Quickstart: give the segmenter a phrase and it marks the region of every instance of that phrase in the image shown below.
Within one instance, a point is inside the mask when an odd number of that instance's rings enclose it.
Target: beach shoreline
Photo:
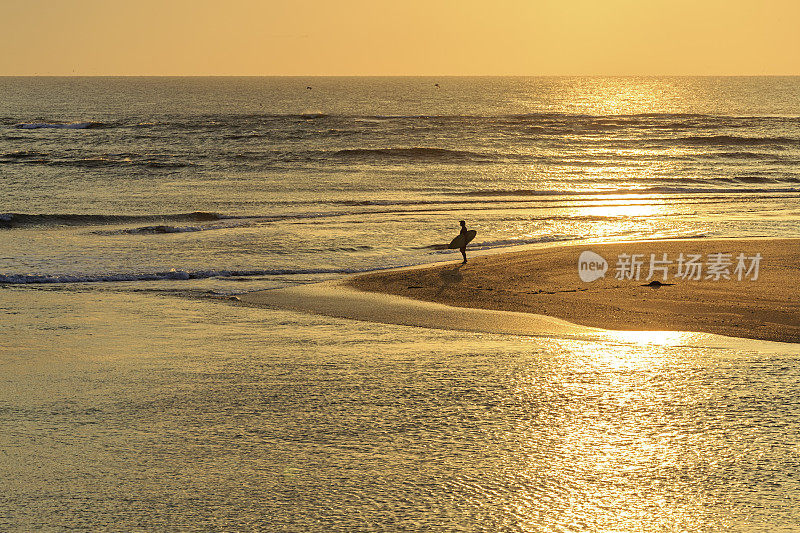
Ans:
[[[800,239],[690,239],[686,240],[663,240],[553,247],[476,257],[464,266],[460,262],[411,271],[399,270],[364,274],[347,280],[347,285],[360,290],[393,294],[455,306],[542,314],[586,326],[611,330],[696,331],[735,337],[800,343],[800,302],[797,296],[800,284]],[[663,271],[647,280],[651,253],[660,261],[666,253],[668,260],[676,261],[679,256],[700,255],[705,267],[710,254],[730,254],[729,279],[706,279],[707,274],[701,271],[701,280],[675,278],[678,264],[674,263],[663,286],[655,288],[646,285],[654,280],[662,281]],[[578,275],[579,254],[589,249],[607,259],[609,265],[605,277],[585,283]],[[641,254],[643,262],[639,279],[616,279],[614,263],[620,254]],[[739,253],[748,258],[761,254],[757,280],[743,275],[741,282],[734,271]],[[753,261],[745,261],[746,268]]]
[[[446,329],[515,334],[588,334],[602,330],[699,332],[732,337],[800,344],[800,245],[800,239],[757,239],[687,239],[558,246],[477,256],[463,266],[459,261],[365,273],[323,286],[253,292],[240,297],[245,304],[277,307],[351,319]],[[578,275],[578,258],[587,249],[608,260],[606,276],[587,283]],[[701,255],[700,280],[676,278],[679,256]],[[620,254],[641,255],[640,279],[617,279]],[[727,276],[714,279],[714,271],[724,270],[713,254],[722,254],[722,263],[728,260]],[[650,253],[655,255],[656,274],[649,280]],[[746,270],[760,254],[758,273]],[[745,269],[737,272],[737,258],[741,253]],[[718,265],[707,272],[701,271],[715,261]],[[647,284],[656,279],[664,285],[653,287]],[[664,255],[673,264],[663,265]]]

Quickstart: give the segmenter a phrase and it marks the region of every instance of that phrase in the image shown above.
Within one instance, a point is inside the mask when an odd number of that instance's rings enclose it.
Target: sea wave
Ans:
[[[499,159],[502,155],[432,147],[396,147],[394,148],[356,148],[337,150],[333,155],[337,157],[349,159],[372,159],[389,158],[411,160],[436,161],[469,161],[473,162],[486,161],[493,161]]]
[[[772,152],[732,151],[713,151],[696,154],[689,156],[681,156],[679,160],[706,159],[727,159],[748,160],[781,164],[790,164],[795,165],[800,164],[800,157],[794,157]]]
[[[21,123],[15,124],[15,127],[19,129],[80,129],[101,128],[106,126],[106,124],[101,122],[95,122],[92,121],[88,122],[58,123],[45,122],[27,123]]]
[[[551,234],[528,238],[506,239],[491,241],[474,242],[470,244],[470,248],[474,250],[481,250],[501,247],[518,246],[523,245],[577,240],[583,237],[575,235],[557,234]]]
[[[47,154],[39,151],[33,150],[17,150],[0,155],[0,158],[7,159],[18,160],[34,158],[39,158],[46,157]]]
[[[199,226],[182,226],[160,225],[147,226],[120,230],[119,233],[134,234],[158,234],[181,233],[202,231],[207,228]]]
[[[24,165],[43,165],[61,167],[95,168],[100,167],[139,167],[159,169],[180,168],[196,166],[196,163],[167,156],[157,158],[135,154],[90,156],[75,158],[65,158],[61,156],[34,150],[20,150],[0,155],[0,163],[8,163]]]
[[[515,238],[473,242],[468,246],[472,250],[483,250],[506,247],[555,242],[559,242],[577,240],[583,237],[575,235],[557,234],[552,234],[526,238]],[[448,249],[447,244],[433,244],[431,245],[423,246],[416,248],[421,250],[424,249],[435,250],[430,253],[451,253],[458,250]]]
[[[175,222],[188,221],[211,221],[231,218],[217,213],[197,211],[199,212],[158,215],[110,214],[36,214],[14,213],[0,213],[0,228],[35,226],[85,226],[134,223],[150,221],[156,222],[161,221],[171,221]]]
[[[164,280],[189,280],[213,278],[239,278],[265,276],[313,275],[326,274],[354,274],[368,271],[374,269],[334,268],[311,268],[303,269],[281,268],[272,269],[238,270],[219,269],[191,271],[187,270],[173,269],[166,271],[135,273],[79,274],[0,274],[0,284],[61,284],[84,283],[157,281]]]
[[[134,167],[139,166],[149,168],[181,168],[193,166],[195,164],[187,161],[173,160],[165,160],[143,159],[96,157],[88,157],[77,159],[63,159],[46,161],[47,165],[58,166],[91,168],[100,167]]]
[[[732,188],[710,187],[654,186],[642,188],[592,189],[582,190],[547,190],[525,189],[489,189],[466,191],[454,194],[477,197],[486,196],[484,197],[507,196],[513,197],[520,196],[524,197],[549,196],[604,196],[640,194],[740,194],[767,193],[800,193],[800,188],[788,187],[756,188],[750,187]],[[742,183],[745,183],[745,179],[741,178]]]
[[[693,136],[681,137],[674,140],[675,142],[702,145],[727,146],[751,146],[774,145],[800,146],[800,138],[788,137],[783,136],[765,137],[731,136],[732,135],[714,135],[710,136]],[[673,139],[666,139],[669,141],[673,141]]]

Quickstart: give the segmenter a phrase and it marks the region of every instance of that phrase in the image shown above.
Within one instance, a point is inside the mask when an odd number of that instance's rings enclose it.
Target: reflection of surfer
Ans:
[[[460,223],[461,227],[460,234],[463,238],[462,245],[461,243],[460,251],[463,257],[463,263],[467,263],[466,248],[468,240],[467,235],[468,231],[464,220],[461,220]]]

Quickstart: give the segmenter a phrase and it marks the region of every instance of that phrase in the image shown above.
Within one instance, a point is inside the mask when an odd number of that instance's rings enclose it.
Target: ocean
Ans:
[[[637,336],[613,342],[461,333],[367,323],[232,305],[226,296],[338,278],[351,273],[459,259],[459,252],[444,249],[463,221],[478,233],[469,253],[494,253],[528,247],[643,239],[734,237],[797,237],[800,232],[800,77],[501,78],[9,78],[0,78],[0,475],[0,529],[341,531],[406,530],[515,531],[792,530],[800,520],[798,347],[787,343],[717,342]]]

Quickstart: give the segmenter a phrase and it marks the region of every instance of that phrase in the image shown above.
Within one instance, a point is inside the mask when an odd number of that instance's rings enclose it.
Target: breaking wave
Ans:
[[[239,278],[264,276],[304,275],[327,274],[352,274],[364,272],[375,269],[334,268],[304,269],[278,269],[242,270],[202,270],[194,271],[173,269],[168,271],[145,273],[80,274],[55,274],[51,275],[29,274],[0,274],[0,284],[53,284],[150,281],[171,280],[191,280],[213,278]]]
[[[488,241],[472,242],[469,246],[470,250],[484,250],[496,248],[545,243],[577,240],[582,237],[574,235],[552,234],[528,238],[517,238]],[[417,248],[435,250],[433,253],[449,253],[456,252],[458,250],[448,249],[446,244],[435,244]]]

